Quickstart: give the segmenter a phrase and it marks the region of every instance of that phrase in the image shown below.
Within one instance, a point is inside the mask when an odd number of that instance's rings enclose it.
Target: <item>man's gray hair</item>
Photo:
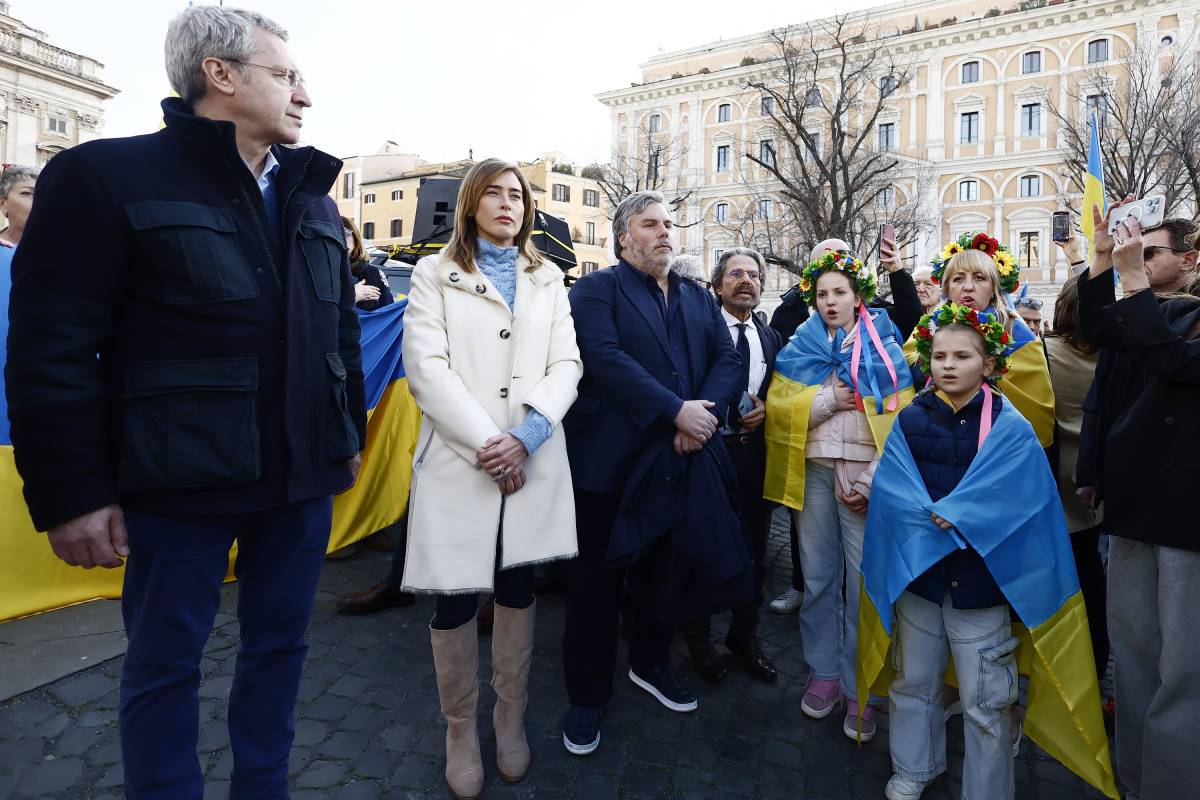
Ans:
[[[235,8],[204,5],[189,8],[172,19],[169,25],[165,45],[165,63],[169,82],[177,94],[189,105],[201,99],[206,93],[206,79],[201,66],[204,59],[212,57],[232,61],[249,62],[255,53],[254,28],[260,28],[286,41],[289,37],[287,31],[274,21],[256,12]]]
[[[702,283],[707,283],[708,279],[702,258],[696,255],[682,254],[673,258],[670,265],[670,269],[683,277]]]
[[[713,271],[711,280],[714,290],[721,284],[729,260],[738,256],[745,256],[754,260],[758,266],[760,281],[765,280],[766,266],[765,258],[756,250],[745,247],[736,247],[731,249],[723,251]]]
[[[656,203],[667,205],[664,195],[655,191],[638,191],[624,198],[616,208],[612,222],[613,245],[616,257],[620,258],[622,250],[619,238],[628,231],[629,223],[633,217],[644,212],[649,205]]]
[[[4,169],[2,175],[0,175],[0,199],[6,199],[15,184],[20,181],[25,180],[36,180],[41,171],[37,168],[32,166],[20,165],[11,165]]]

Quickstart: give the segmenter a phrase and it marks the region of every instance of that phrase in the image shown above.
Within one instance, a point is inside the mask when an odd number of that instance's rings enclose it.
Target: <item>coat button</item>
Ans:
[[[482,284],[478,284],[475,288],[476,292],[482,295],[486,292],[486,287]]]
[[[510,331],[506,329],[502,329],[499,334],[500,338],[506,340],[511,336]]]
[[[962,420],[960,420],[960,426],[962,426],[966,425],[966,420],[964,419]]]
[[[504,387],[499,390],[499,396],[502,398],[507,398],[509,391],[507,387]]]
[[[958,581],[951,581],[951,587],[954,588],[958,588],[959,584]]]
[[[450,281],[455,283],[459,281],[459,274],[456,272],[451,272],[448,277]]]
[[[1176,422],[1175,421],[1174,417],[1170,416],[1166,416],[1168,417],[1165,417],[1164,421],[1166,425],[1172,425]]]

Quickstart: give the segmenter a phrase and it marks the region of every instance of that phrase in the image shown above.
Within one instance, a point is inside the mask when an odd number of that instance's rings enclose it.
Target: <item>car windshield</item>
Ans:
[[[388,270],[386,274],[390,290],[394,298],[398,300],[407,295],[410,291],[411,279],[411,273]]]

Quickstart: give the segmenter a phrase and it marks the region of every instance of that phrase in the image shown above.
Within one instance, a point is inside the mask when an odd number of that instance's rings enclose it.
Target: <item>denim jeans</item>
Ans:
[[[1200,789],[1200,760],[1195,757],[1196,723],[1200,716],[1200,639],[1196,631],[1200,618],[1200,552],[1152,545],[1110,535],[1108,594],[1108,617],[1111,645],[1115,656],[1116,724],[1116,770],[1131,799],[1162,800],[1196,796]]]
[[[849,699],[856,699],[856,652],[865,516],[851,511],[835,499],[835,471],[810,460],[806,464],[806,475],[803,511],[793,511],[794,522],[799,528],[799,539],[804,588],[803,602],[799,610],[799,624],[804,656],[813,679],[839,680],[842,690]]]
[[[897,674],[889,691],[890,713],[889,739],[894,771],[906,779],[929,782],[947,769],[946,726],[942,699],[943,679],[948,657],[953,657],[963,710],[965,750],[961,796],[966,800],[1011,800],[1015,794],[1010,708],[1019,695],[1014,652],[1018,641],[1012,637],[1008,606],[979,609],[955,609],[948,594],[940,606],[907,591],[897,600],[892,655]]]

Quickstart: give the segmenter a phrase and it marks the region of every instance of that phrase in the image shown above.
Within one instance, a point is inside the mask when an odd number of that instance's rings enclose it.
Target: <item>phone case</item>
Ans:
[[[1116,231],[1118,225],[1130,216],[1138,220],[1143,230],[1156,227],[1162,223],[1165,209],[1165,196],[1158,195],[1142,199],[1121,207],[1118,211],[1110,220],[1108,228],[1110,235]]]

